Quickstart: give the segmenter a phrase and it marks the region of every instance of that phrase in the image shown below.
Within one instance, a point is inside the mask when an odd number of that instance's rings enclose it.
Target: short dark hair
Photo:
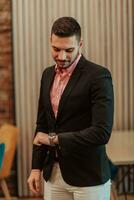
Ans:
[[[76,36],[78,41],[80,41],[81,35],[81,28],[78,22],[72,17],[60,17],[62,18],[58,18],[53,24],[51,31],[51,37],[53,33],[54,34],[60,37],[67,37],[75,35]]]

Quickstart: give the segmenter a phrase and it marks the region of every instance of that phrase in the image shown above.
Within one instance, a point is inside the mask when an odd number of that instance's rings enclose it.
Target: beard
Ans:
[[[61,60],[59,59],[55,60],[56,63],[59,68],[63,68],[64,69],[70,67],[77,58],[79,54],[79,51],[78,51],[75,57],[71,60]]]

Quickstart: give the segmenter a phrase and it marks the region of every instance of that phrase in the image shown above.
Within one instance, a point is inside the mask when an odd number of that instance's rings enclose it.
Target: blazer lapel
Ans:
[[[48,108],[48,110],[49,110],[52,117],[55,118],[55,117],[51,103],[50,94],[52,84],[54,79],[55,73],[55,71],[53,67],[50,72],[49,70],[49,73],[47,75],[47,80],[45,84],[47,84],[44,86],[45,88],[46,93],[45,91],[46,96],[45,97]]]
[[[59,105],[57,116],[58,119],[66,102],[68,97],[69,97],[70,94],[73,88],[76,84],[82,72],[81,67],[81,61],[76,67],[71,77],[64,90],[60,100]]]

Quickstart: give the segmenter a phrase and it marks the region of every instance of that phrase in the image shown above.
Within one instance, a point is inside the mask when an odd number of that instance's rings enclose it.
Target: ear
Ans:
[[[83,39],[81,38],[79,43],[79,47],[82,47],[83,45]]]

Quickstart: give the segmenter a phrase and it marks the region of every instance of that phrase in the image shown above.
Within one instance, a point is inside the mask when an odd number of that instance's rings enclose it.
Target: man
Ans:
[[[105,145],[108,141],[110,137],[113,121],[113,90],[110,72],[105,68],[91,62],[85,59],[81,52],[82,43],[80,26],[74,18],[70,17],[63,17],[56,20],[52,26],[51,35],[51,52],[56,65],[48,68],[44,71],[42,76],[38,112],[36,133],[35,133],[33,149],[32,170],[28,182],[30,188],[36,195],[40,190],[41,171],[43,171],[43,175],[45,180],[45,200],[110,200],[110,175],[108,159],[106,154]]]

